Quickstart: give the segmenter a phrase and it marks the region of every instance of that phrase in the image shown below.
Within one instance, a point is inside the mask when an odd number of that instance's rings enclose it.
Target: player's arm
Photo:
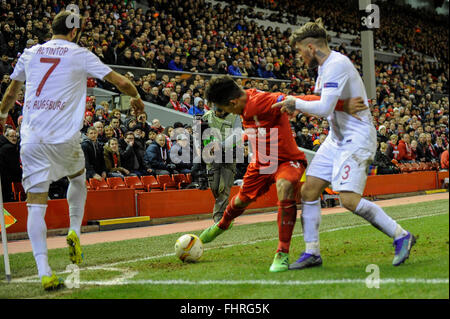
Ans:
[[[0,108],[0,131],[3,132],[5,123],[8,116],[8,114],[9,110],[13,108],[15,101],[17,100],[18,94],[22,88],[23,82],[15,80],[12,80],[10,84],[6,90],[1,103]]]
[[[118,88],[120,92],[121,92],[132,97],[130,101],[131,106],[135,108],[139,112],[144,111],[144,105],[142,100],[136,88],[131,81],[124,76],[114,71],[109,72],[104,78],[104,79]]]

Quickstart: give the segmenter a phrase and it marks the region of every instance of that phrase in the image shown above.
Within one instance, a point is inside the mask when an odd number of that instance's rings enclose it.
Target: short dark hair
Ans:
[[[227,75],[222,75],[224,76],[212,77],[209,81],[205,91],[205,97],[209,104],[215,104],[218,106],[225,105],[229,104],[230,100],[238,98],[242,96],[243,92],[242,88],[237,84],[231,76]]]
[[[67,35],[72,29],[76,28],[80,28],[81,26],[82,17],[78,14],[66,10],[59,13],[55,16],[51,27],[53,35]],[[77,23],[77,18],[79,22],[79,24],[77,24]],[[70,22],[72,23],[67,23]]]

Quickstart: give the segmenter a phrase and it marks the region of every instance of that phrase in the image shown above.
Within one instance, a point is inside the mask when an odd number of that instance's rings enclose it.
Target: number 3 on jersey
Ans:
[[[43,63],[49,63],[53,64],[45,74],[40,83],[37,89],[36,94],[37,97],[41,95],[40,94],[45,83],[58,64],[59,64],[61,59],[59,58],[40,58],[40,62]]]
[[[350,169],[351,169],[349,165],[345,165],[344,168],[344,175],[342,177],[343,180],[346,180],[349,176]]]

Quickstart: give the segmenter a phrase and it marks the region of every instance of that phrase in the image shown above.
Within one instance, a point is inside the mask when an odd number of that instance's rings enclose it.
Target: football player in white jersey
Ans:
[[[290,265],[288,269],[299,269],[322,265],[322,260],[320,255],[318,230],[321,218],[320,194],[331,183],[333,190],[339,192],[341,202],[344,207],[365,219],[382,232],[394,239],[395,254],[393,265],[398,266],[408,258],[416,239],[411,233],[405,230],[385,213],[379,206],[361,197],[366,183],[368,167],[374,158],[376,151],[376,131],[372,123],[372,119],[363,82],[358,72],[348,57],[330,49],[327,42],[327,34],[320,18],[314,22],[309,22],[293,33],[290,39],[291,45],[296,48],[309,68],[318,67],[318,77],[315,84],[315,93],[320,93],[320,101],[306,101],[289,96],[283,101],[273,105],[289,113],[298,111],[326,118],[330,124],[330,133],[313,158],[306,171],[306,180],[302,188],[302,224],[306,249],[295,263]],[[336,107],[337,101],[361,96],[366,107],[360,110],[355,117]]]
[[[134,85],[126,78],[105,65],[91,52],[75,44],[80,36],[83,22],[80,16],[69,11],[63,11],[54,17],[52,24],[53,36],[50,41],[24,50],[19,59],[11,76],[12,80],[4,95],[0,108],[0,126],[4,127],[6,117],[24,83],[26,96],[23,111],[23,120],[21,128],[21,158],[23,166],[23,185],[27,195],[28,218],[27,229],[42,286],[46,290],[56,289],[64,286],[62,279],[53,274],[48,262],[45,215],[47,206],[49,184],[67,175],[70,181],[67,193],[67,198],[69,209],[70,225],[67,241],[69,248],[69,256],[72,263],[78,264],[82,262],[83,256],[79,239],[87,192],[86,187],[85,163],[84,154],[80,145],[80,131],[82,127],[86,99],[87,77],[95,77],[112,83],[123,93],[131,96],[131,106],[139,112],[143,111],[144,105]]]

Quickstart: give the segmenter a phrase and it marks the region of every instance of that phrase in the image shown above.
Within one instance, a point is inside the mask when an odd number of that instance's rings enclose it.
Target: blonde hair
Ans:
[[[327,44],[327,33],[322,21],[322,18],[318,18],[313,22],[308,22],[298,29],[294,31],[290,38],[290,45],[293,46],[307,38],[314,38],[317,44],[317,42],[324,44]]]

